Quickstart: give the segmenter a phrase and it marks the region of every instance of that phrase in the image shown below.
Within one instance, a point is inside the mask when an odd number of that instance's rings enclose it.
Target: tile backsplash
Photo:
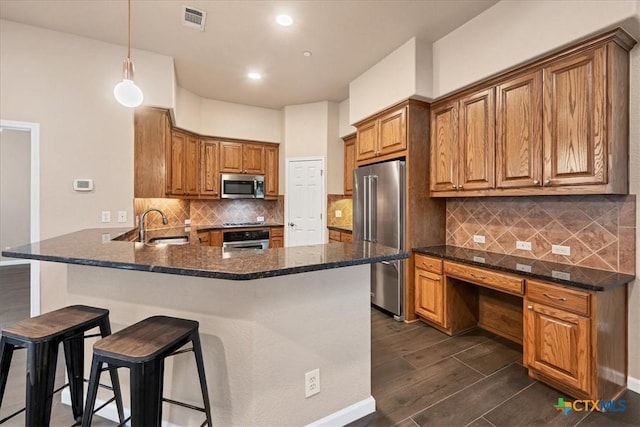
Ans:
[[[254,222],[258,216],[263,216],[268,223],[284,223],[284,196],[279,196],[278,200],[193,200],[171,199],[135,199],[134,203],[135,215],[138,215],[146,209],[153,207],[162,210],[169,220],[168,226],[179,226],[184,225],[184,221],[190,218],[193,226],[221,224],[227,222]],[[149,229],[163,227],[161,216],[153,213],[147,216],[146,222]]]
[[[566,264],[576,265],[631,274],[635,274],[635,195],[622,196],[565,196],[454,198],[447,200],[447,244]],[[552,254],[552,245],[570,246],[571,252],[569,256]],[[533,247],[531,251],[516,249],[516,241],[529,241]],[[473,235],[485,235],[485,244],[474,243]]]
[[[353,210],[352,197],[343,195],[333,194],[327,194],[327,226],[351,226],[352,224]],[[335,214],[336,210],[340,210],[342,215],[341,217],[336,217]]]

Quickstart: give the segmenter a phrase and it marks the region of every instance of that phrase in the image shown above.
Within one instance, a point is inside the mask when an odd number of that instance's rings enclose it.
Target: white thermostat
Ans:
[[[93,189],[93,180],[91,179],[74,179],[73,184],[73,189],[76,191],[92,191]]]

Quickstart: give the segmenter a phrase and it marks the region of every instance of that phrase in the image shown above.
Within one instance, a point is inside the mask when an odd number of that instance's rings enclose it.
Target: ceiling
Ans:
[[[132,0],[132,47],[174,57],[178,85],[202,97],[236,103],[279,109],[285,106],[326,100],[341,101],[347,98],[349,83],[413,36],[425,41],[435,41],[495,4],[498,0],[324,1],[274,1]],[[0,18],[126,46],[127,3],[122,0],[0,0]],[[182,4],[206,11],[206,28],[203,32],[182,25]],[[293,26],[283,28],[275,23],[275,16],[285,12],[294,18]],[[248,71],[260,71],[264,77],[255,82],[247,78]],[[303,56],[304,51],[312,51],[312,57]],[[131,57],[135,64],[135,51]]]

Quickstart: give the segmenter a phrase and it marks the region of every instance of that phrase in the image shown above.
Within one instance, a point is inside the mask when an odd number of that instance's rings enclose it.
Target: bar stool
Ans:
[[[111,334],[108,310],[80,305],[75,305],[60,309],[35,317],[17,322],[4,328],[0,342],[0,407],[3,398],[13,353],[16,349],[27,348],[26,387],[26,404],[24,408],[0,420],[1,424],[26,410],[25,426],[49,426],[50,420],[53,394],[69,385],[74,419],[78,422],[82,420],[83,410],[84,353],[83,339],[98,336],[105,337]],[[55,375],[59,345],[62,341],[63,345],[69,383],[54,391]],[[120,420],[124,418],[121,394],[117,373],[114,369],[110,371],[114,396],[107,404],[115,400]],[[85,336],[85,332],[97,327],[101,333]]]
[[[145,426],[161,426],[162,418],[162,401],[206,413],[206,420],[202,425],[212,426],[210,405],[206,381],[197,321],[161,316],[154,316],[141,321],[111,335],[95,343],[85,410],[81,426],[88,427],[91,423],[100,374],[105,363],[113,367],[125,367],[130,369],[131,419],[132,427]],[[163,384],[164,362],[167,357],[190,351],[194,352],[203,400],[204,408],[198,407],[163,397]],[[190,349],[178,350],[189,342],[193,345]]]

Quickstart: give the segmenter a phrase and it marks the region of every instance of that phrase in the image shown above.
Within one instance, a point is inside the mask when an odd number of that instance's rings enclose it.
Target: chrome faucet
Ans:
[[[144,211],[139,217],[139,241],[144,243],[145,239],[146,230],[145,229],[144,221],[147,214],[152,211],[156,211],[162,215],[162,221],[164,225],[168,225],[168,220],[165,214],[160,210],[156,208],[151,208]]]

